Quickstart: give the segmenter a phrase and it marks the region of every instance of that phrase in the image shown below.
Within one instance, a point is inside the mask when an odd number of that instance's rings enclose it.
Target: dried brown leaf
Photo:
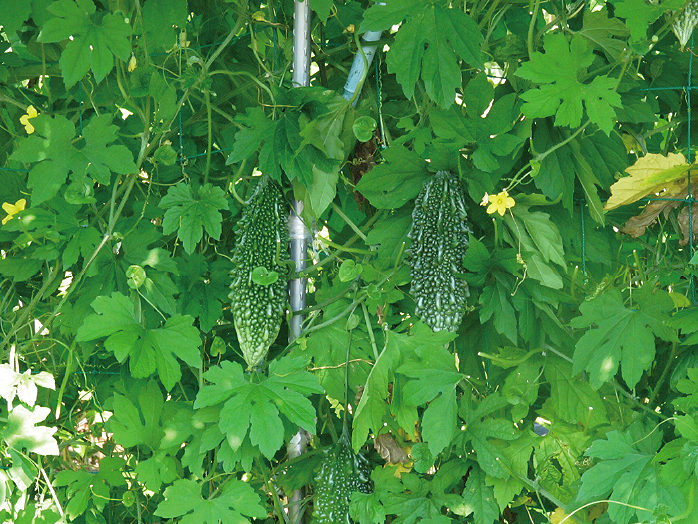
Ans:
[[[376,450],[385,461],[390,464],[404,464],[411,461],[405,449],[400,446],[391,434],[384,433],[374,439],[374,447]]]

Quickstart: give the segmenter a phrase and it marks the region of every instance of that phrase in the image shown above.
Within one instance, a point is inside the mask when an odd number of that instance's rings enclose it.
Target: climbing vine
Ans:
[[[693,121],[695,5],[682,1],[597,0],[516,2],[493,0],[311,0],[311,86],[292,85],[294,0],[0,0],[0,334],[0,522],[17,523],[288,522],[289,515],[332,520],[337,509],[359,524],[476,522],[692,523],[698,521],[696,451],[698,447],[698,314],[695,284],[698,225]],[[311,238],[304,269],[289,263],[282,215],[294,199]],[[293,313],[278,295],[287,279],[307,278],[307,305]],[[260,221],[247,212],[261,180],[281,191]],[[356,54],[367,66],[356,90],[341,96]],[[300,430],[310,435],[307,452],[292,458],[286,450]],[[375,58],[363,50],[360,35],[382,31]],[[236,322],[264,342],[264,350],[238,341]],[[303,318],[299,337],[288,326],[293,316]]]

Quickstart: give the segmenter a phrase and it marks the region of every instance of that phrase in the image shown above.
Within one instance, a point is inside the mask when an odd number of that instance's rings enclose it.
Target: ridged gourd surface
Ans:
[[[353,521],[349,518],[349,503],[352,492],[372,493],[373,489],[373,484],[369,477],[370,473],[366,459],[361,455],[355,454],[347,438],[342,437],[339,441],[324,457],[319,475],[316,479],[315,492],[313,503],[312,524],[331,524],[340,523],[349,524]]]
[[[411,292],[416,302],[416,314],[435,331],[457,331],[466,309],[469,292],[467,282],[461,277],[464,273],[463,259],[468,249],[469,235],[472,231],[467,220],[464,191],[457,177],[446,171],[440,171],[425,183],[415,202],[412,228],[409,235],[412,241],[410,249],[410,259],[412,283]]]
[[[274,180],[265,175],[256,187],[245,208],[238,224],[239,230],[233,255],[234,268],[231,273],[232,279],[230,297],[235,328],[242,353],[250,370],[262,364],[271,345],[278,335],[286,307],[288,278],[285,264],[289,259],[288,250],[289,238],[287,223],[288,208],[278,185]],[[256,284],[252,279],[252,272],[257,266],[279,273],[279,279],[268,285]]]

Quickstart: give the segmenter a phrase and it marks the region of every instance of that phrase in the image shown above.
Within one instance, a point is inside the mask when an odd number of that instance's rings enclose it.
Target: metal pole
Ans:
[[[292,80],[294,87],[305,87],[310,85],[310,23],[311,13],[308,0],[295,1],[294,23],[293,75]],[[305,269],[305,261],[307,254],[308,234],[304,224],[300,217],[303,207],[303,202],[294,200],[289,220],[290,245],[291,257],[299,271]],[[291,280],[289,289],[291,310],[295,312],[305,308],[307,282],[305,278]],[[302,488],[293,492],[289,497],[289,524],[302,524],[304,520],[301,503],[304,497],[304,491]],[[296,458],[305,452],[310,436],[300,427],[298,433],[292,438],[287,447],[287,451],[290,459]],[[290,340],[294,339],[300,335],[303,317],[295,314],[292,318],[290,325]]]
[[[371,64],[377,50],[377,45],[363,45],[362,47],[366,62],[360,51],[356,53],[352,66],[347,78],[342,96],[347,100],[351,100],[357,90],[363,87],[358,85],[364,77],[366,71]],[[362,40],[367,43],[375,42],[380,39],[382,35],[382,31],[369,31],[363,35]],[[354,107],[358,101],[358,96],[353,103]]]

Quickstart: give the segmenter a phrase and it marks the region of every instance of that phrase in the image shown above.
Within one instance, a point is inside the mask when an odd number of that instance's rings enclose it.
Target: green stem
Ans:
[[[558,507],[562,509],[567,513],[568,512],[567,507],[562,501],[558,499],[552,494],[543,488],[536,482],[532,481],[526,477],[514,471],[500,458],[496,457],[496,461],[513,476],[522,483],[527,486],[530,490],[542,495]],[[574,517],[570,516],[566,517],[571,519],[578,523],[583,524]]]
[[[367,237],[342,210],[342,209],[333,202],[331,204],[332,209],[339,215],[361,239],[365,242]]]
[[[673,362],[678,353],[678,348],[679,344],[676,342],[672,342],[672,349],[669,357],[661,375],[660,376],[649,399],[648,405],[653,406],[657,396],[661,389],[663,384],[667,377],[672,367]]]
[[[527,361],[530,357],[543,351],[543,350],[539,348],[530,351],[522,357],[518,359],[509,359],[501,358],[495,355],[490,354],[483,352],[478,352],[478,356],[488,359],[496,363],[500,363],[508,367],[517,366]]]
[[[69,348],[68,356],[66,363],[65,373],[58,392],[58,396],[56,406],[56,411],[55,418],[57,421],[60,417],[60,415],[62,400],[67,384],[73,369],[73,355],[75,347],[75,342],[74,340]]]
[[[529,60],[535,52],[533,43],[535,30],[535,25],[539,10],[540,6],[540,0],[534,0],[534,5],[531,19],[528,30],[527,39],[527,47],[529,56]]]
[[[363,60],[364,66],[362,76],[357,85],[354,93],[352,97],[348,103],[353,105],[362,89],[364,83],[367,76],[369,67],[368,60],[363,50],[357,30],[354,30],[354,40],[357,47],[357,52],[360,53]]]
[[[374,353],[374,357],[377,362],[379,355],[375,338],[372,327],[368,310],[364,301],[361,304],[364,315],[364,318],[366,323],[370,341]]]
[[[209,176],[211,163],[212,133],[212,113],[210,96],[210,92],[207,88],[204,92],[205,100],[207,111],[207,142],[206,161],[204,173],[204,178],[203,183],[207,185]]]
[[[310,275],[316,270],[322,267],[336,258],[348,247],[358,240],[358,235],[353,235],[343,246],[337,247],[337,251],[331,254],[326,258],[314,265],[306,268],[302,271],[297,273],[293,278],[301,278]],[[379,210],[363,227],[364,230],[368,230],[379,217],[383,214],[383,210]]]
[[[266,489],[272,496],[274,502],[274,506],[279,520],[279,522],[284,522],[288,524],[288,517],[284,511],[283,512],[283,507],[276,492],[271,485],[270,481],[266,473],[264,466],[259,458],[256,458],[259,467],[263,478]]]
[[[340,249],[345,252],[353,253],[357,254],[368,255],[375,254],[370,251],[357,248],[351,248],[346,245],[337,244],[328,239],[324,237],[320,237],[320,242],[324,243],[328,245],[333,248]]]

